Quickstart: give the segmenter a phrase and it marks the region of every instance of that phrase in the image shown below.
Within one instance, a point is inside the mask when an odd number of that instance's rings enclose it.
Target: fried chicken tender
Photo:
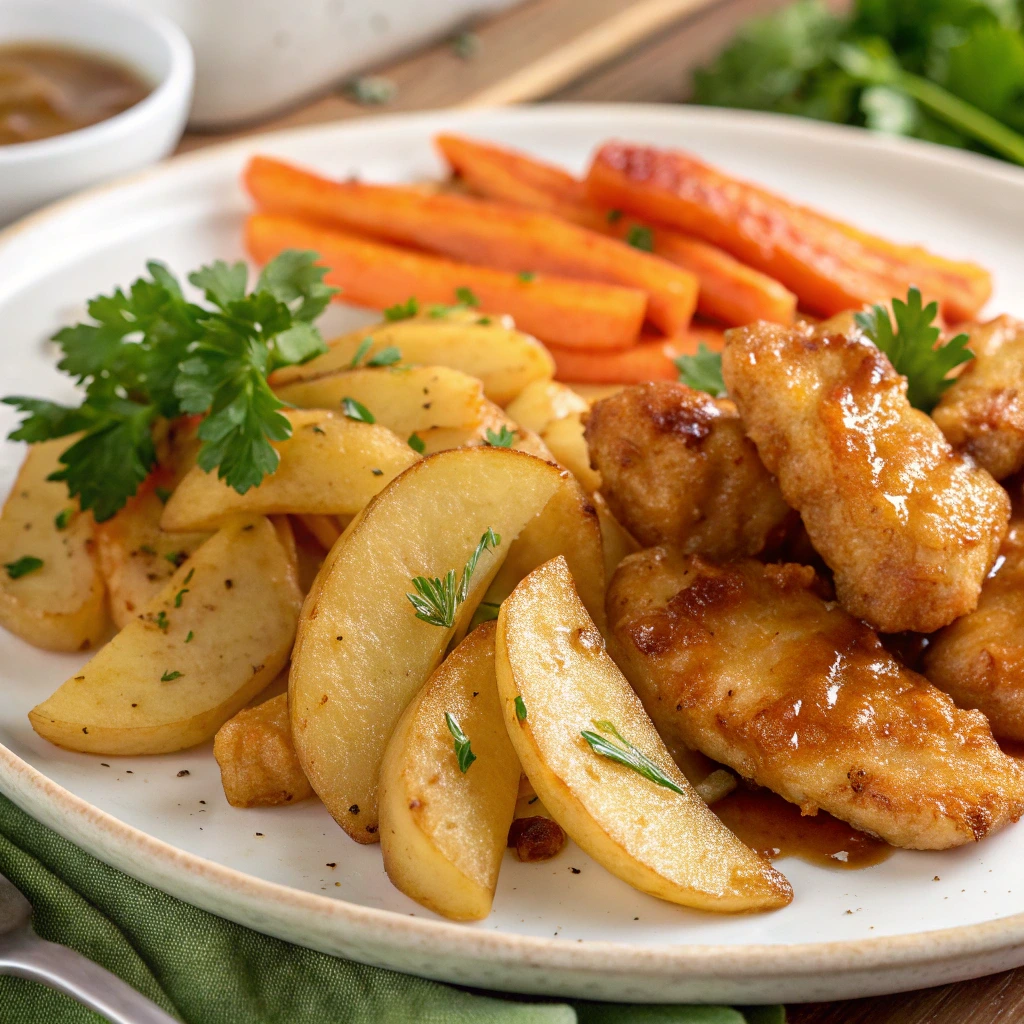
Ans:
[[[900,665],[883,647],[873,630],[818,594],[815,572],[809,567],[742,560],[718,566],[698,556],[682,556],[657,547],[626,558],[612,579],[607,603],[616,659],[667,742],[684,742],[798,805],[806,815],[821,809],[898,847],[939,850],[978,840],[1017,819],[1024,810],[1024,770],[996,744],[983,714],[961,709],[922,676]]]
[[[591,461],[602,477],[601,491],[617,520],[644,545],[667,544],[689,553],[701,553],[718,559],[759,553],[769,541],[781,537],[783,523],[792,515],[772,477],[764,467],[733,406],[680,383],[656,382],[629,387],[593,405],[585,430]]]
[[[944,628],[932,639],[924,655],[924,672],[930,681],[950,695],[960,707],[980,709],[989,720],[993,733],[1000,738],[1024,741],[1024,518],[1015,515],[993,570],[983,587],[977,609]]]
[[[1024,467],[1024,323],[1004,315],[986,324],[976,326],[969,331],[969,346],[975,355],[932,412],[932,416],[951,445],[958,450],[967,452],[999,481]]]
[[[846,610],[883,632],[932,632],[975,608],[983,580],[998,552],[1009,517],[1009,498],[989,473],[953,451],[932,419],[908,404],[905,379],[896,373],[886,356],[860,334],[850,317],[842,316],[814,327],[788,328],[763,322],[728,332],[723,358],[723,378],[764,464],[777,477],[783,496],[800,514],[815,549],[834,572],[837,596]]]

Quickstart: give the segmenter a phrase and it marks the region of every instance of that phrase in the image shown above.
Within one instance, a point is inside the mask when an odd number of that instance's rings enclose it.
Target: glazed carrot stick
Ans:
[[[698,282],[688,271],[650,254],[545,213],[452,194],[429,194],[409,188],[333,181],[269,158],[255,157],[244,173],[247,187],[261,209],[318,221],[362,234],[438,253],[453,259],[507,271],[545,273],[636,288],[648,294],[647,314],[652,323],[670,335],[686,329],[696,306]]]
[[[492,199],[544,210],[586,227],[624,240],[636,236],[637,229],[650,231],[649,241],[655,254],[693,273],[700,283],[696,309],[700,314],[736,327],[757,320],[792,323],[796,307],[796,296],[777,281],[741,263],[723,250],[704,241],[661,226],[649,229],[634,219],[611,215],[587,203],[583,182],[559,168],[517,152],[458,136],[440,135],[435,140],[444,157],[472,191]]]
[[[256,262],[266,263],[284,249],[316,250],[323,265],[330,267],[326,282],[342,289],[339,300],[380,310],[415,297],[422,309],[431,304],[454,304],[460,301],[463,288],[469,291],[483,312],[511,315],[521,329],[555,345],[593,349],[623,349],[636,343],[643,321],[646,298],[642,291],[544,275],[525,281],[515,274],[458,262],[362,239],[344,232],[293,218],[269,214],[254,214],[246,222],[246,245]]]
[[[797,294],[802,304],[812,311],[828,315],[904,293],[909,283],[919,283],[926,295],[938,300],[944,313],[954,320],[977,314],[987,275],[981,268],[972,267],[969,281],[965,279],[964,266],[923,252],[912,247],[896,246],[726,175],[684,153],[615,142],[604,145],[593,160],[586,182],[588,196],[593,203],[624,209],[697,236],[724,249],[750,265],[773,276]]]
[[[548,346],[556,365],[556,379],[564,382],[587,383],[641,383],[654,380],[677,380],[679,372],[673,360],[680,355],[693,354],[701,342],[713,350],[721,350],[724,341],[722,329],[710,326],[693,325],[684,336],[642,341],[631,349],[614,352],[593,352]]]

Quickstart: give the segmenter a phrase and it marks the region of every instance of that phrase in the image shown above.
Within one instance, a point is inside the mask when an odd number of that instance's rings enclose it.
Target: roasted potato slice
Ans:
[[[592,493],[600,487],[601,481],[600,474],[592,468],[581,414],[574,414],[552,421],[540,437],[559,463],[572,472],[587,493]]]
[[[301,769],[292,743],[286,693],[282,693],[253,707],[243,708],[219,728],[214,739],[214,755],[219,765],[225,797],[232,806],[245,808],[297,802],[312,796],[313,791]]]
[[[601,634],[582,606],[564,558],[557,558],[531,573],[501,606],[496,633],[496,675],[506,726],[527,777],[553,817],[586,852],[616,875],[637,888],[665,900],[700,909],[731,912],[778,908],[792,901],[792,888],[781,874],[743,844],[714,815],[675,764],[631,688],[606,651]],[[675,789],[667,788],[592,749],[583,732],[604,737],[620,749],[630,743]]]
[[[506,408],[507,415],[522,427],[542,435],[553,422],[571,415],[585,413],[589,408],[589,402],[566,385],[552,380],[538,380],[527,386]]]
[[[238,514],[271,514],[275,513],[353,515],[387,483],[419,458],[417,454],[385,428],[349,419],[339,413],[321,410],[289,410],[285,414],[292,423],[292,437],[272,444],[280,455],[279,466],[258,485],[241,494],[198,466],[191,469],[172,494],[164,510],[160,526],[169,532],[214,529]]]
[[[59,457],[75,440],[74,436],[31,445],[0,515],[0,625],[34,646],[53,651],[75,651],[88,649],[101,641],[109,628],[105,600],[105,588],[94,551],[91,516],[80,514],[76,502],[69,498],[65,483],[47,480],[49,474],[60,468]]]
[[[628,555],[640,550],[640,546],[636,539],[617,521],[600,491],[591,494],[591,499],[596,510],[600,526],[605,563],[605,579],[609,581],[619,563]]]
[[[332,815],[352,837],[363,843],[377,841],[377,787],[384,748],[402,711],[442,658],[453,634],[469,619],[508,550],[525,525],[544,508],[561,483],[558,467],[510,449],[479,447],[442,452],[414,465],[367,505],[330,552],[304,605],[293,655],[289,690],[294,740],[304,772]],[[458,579],[485,532],[491,528],[501,539],[496,549],[483,551],[467,588],[467,597],[446,627],[419,619],[409,598],[415,577],[442,578],[451,571]]]
[[[35,732],[62,747],[90,753],[133,755],[170,752],[190,747],[212,737],[222,724],[272,681],[287,661],[295,631],[301,599],[294,566],[266,517],[238,518],[207,541],[175,574],[153,602],[57,691],[28,714]]]
[[[380,834],[385,871],[399,890],[435,912],[460,921],[486,918],[491,906],[519,788],[520,764],[508,738],[498,700],[494,671],[494,622],[478,627],[463,640],[433,674],[403,714],[387,746],[380,777]],[[446,716],[450,715],[469,741],[475,760],[463,771]]]
[[[533,381],[551,379],[555,363],[545,347],[533,337],[514,329],[510,317],[484,317],[472,310],[452,310],[439,318],[429,315],[395,322],[387,322],[352,332],[332,341],[328,352],[307,363],[280,369],[270,378],[275,386],[348,369],[367,338],[373,339],[363,358],[364,363],[385,348],[398,348],[403,363],[449,367],[481,380],[485,393],[490,400],[502,406],[510,401]]]

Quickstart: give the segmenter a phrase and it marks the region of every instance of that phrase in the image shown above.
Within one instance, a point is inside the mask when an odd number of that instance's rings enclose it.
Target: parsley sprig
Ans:
[[[619,764],[626,766],[650,781],[683,796],[688,795],[681,787],[664,773],[661,768],[636,747],[622,736],[611,722],[606,720],[594,720],[593,723],[598,732],[586,730],[581,731],[581,735],[594,752]],[[622,746],[616,745],[606,738],[601,733],[614,737]]]
[[[437,577],[431,579],[423,576],[414,577],[411,581],[417,593],[406,595],[416,611],[416,617],[430,624],[449,629],[454,626],[457,609],[468,597],[469,585],[481,555],[487,550],[496,548],[501,542],[501,537],[489,528],[482,536],[474,551],[464,567],[460,581],[456,584],[456,573],[454,569],[450,569],[443,580]]]
[[[89,321],[65,328],[53,337],[63,352],[59,367],[85,388],[85,399],[76,407],[17,395],[2,400],[26,415],[9,438],[33,443],[83,432],[61,457],[62,466],[50,479],[66,481],[69,493],[100,522],[110,518],[130,499],[157,462],[152,430],[157,419],[201,413],[199,465],[243,494],[276,468],[279,457],[269,442],[290,437],[290,423],[279,411],[283,404],[272,392],[266,378],[276,368],[303,362],[327,350],[314,322],[336,291],[323,283],[324,268],[316,266],[316,253],[287,250],[267,265],[249,293],[246,264],[218,261],[189,275],[189,281],[203,292],[205,304],[188,301],[174,275],[160,261],[147,263],[148,274],[135,281],[129,290],[96,297],[88,305]]]
[[[906,302],[894,297],[892,304],[895,327],[886,307],[880,304],[872,305],[868,311],[855,314],[856,323],[867,337],[888,356],[896,372],[907,378],[907,398],[914,407],[929,413],[944,392],[953,382],[947,375],[955,367],[974,358],[967,346],[968,336],[963,333],[936,347],[941,330],[932,324],[939,310],[936,301],[923,306],[920,290],[911,286]]]
[[[674,360],[679,375],[679,380],[695,390],[703,391],[715,397],[721,396],[726,391],[722,375],[721,354],[700,343],[696,355],[681,355]]]

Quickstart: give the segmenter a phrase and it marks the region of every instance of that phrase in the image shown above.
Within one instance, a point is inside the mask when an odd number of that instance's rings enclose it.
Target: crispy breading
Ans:
[[[846,610],[884,632],[932,632],[975,608],[982,583],[997,554],[1009,517],[1009,498],[988,472],[954,452],[930,417],[909,405],[905,382],[882,352],[856,330],[850,317],[839,317],[814,327],[789,328],[761,323],[728,332],[723,358],[723,378],[765,466],[776,475],[785,500],[800,513],[814,547],[834,573],[837,596]]]
[[[698,556],[681,556],[658,547],[627,557],[617,570],[608,592],[608,612],[617,660],[663,736],[688,743],[813,814],[820,808],[896,846],[917,849],[944,849],[980,839],[1018,818],[1024,809],[1024,770],[997,747],[983,714],[957,709],[949,698],[920,675],[898,664],[867,625],[817,595],[815,572],[809,567],[741,560],[720,567]]]
[[[585,431],[592,463],[602,477],[601,491],[618,521],[644,545],[668,544],[681,550],[720,558],[758,554],[769,541],[781,538],[783,524],[791,514],[773,478],[764,467],[733,406],[680,383],[658,382],[631,386],[593,405]]]
[[[969,329],[969,346],[975,355],[932,412],[933,418],[954,448],[968,453],[997,479],[1003,479],[1024,467],[1024,323],[1005,314],[983,325],[976,325]]]
[[[1024,518],[1015,515],[992,572],[983,587],[977,609],[945,628],[932,638],[924,657],[924,674],[936,685],[948,693],[959,706],[978,709],[986,715],[996,737],[1024,741]]]

